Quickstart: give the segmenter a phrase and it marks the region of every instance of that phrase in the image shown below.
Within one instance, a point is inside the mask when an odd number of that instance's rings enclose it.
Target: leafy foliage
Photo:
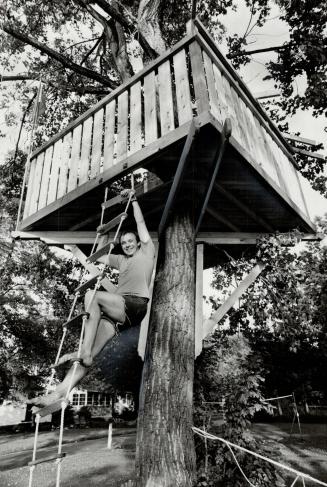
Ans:
[[[247,339],[240,334],[229,336],[216,331],[210,339],[196,369],[195,424],[211,433],[216,434],[233,443],[264,455],[276,458],[277,452],[273,444],[268,444],[255,437],[250,430],[251,420],[256,412],[270,410],[262,397],[263,372],[261,364],[257,354],[253,353]],[[198,486],[210,485],[215,486],[244,486],[244,481],[243,473],[236,467],[235,459],[226,446],[218,441],[208,440],[204,445],[202,437],[197,443],[197,453],[199,477]],[[245,453],[235,452],[237,460],[245,474],[254,485],[263,486],[268,484],[275,485],[284,485],[281,478],[271,465]],[[216,429],[215,412],[219,407],[216,402],[220,402],[223,409],[224,422],[220,431]]]

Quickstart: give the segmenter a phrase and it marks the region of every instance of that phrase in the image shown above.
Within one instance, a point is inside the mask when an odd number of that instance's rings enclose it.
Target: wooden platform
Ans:
[[[309,218],[301,184],[301,178],[291,154],[289,145],[225,59],[201,24],[196,21],[187,36],[170,50],[124,84],[35,152],[32,156],[27,188],[23,218],[19,223],[18,229],[23,232],[93,232],[98,225],[105,187],[113,188],[112,184],[133,170],[143,168],[160,178],[161,183],[140,193],[140,201],[149,228],[153,233],[157,230],[171,184],[192,119],[200,129],[192,154],[192,163],[185,177],[179,204],[191,208],[196,222],[216,151],[220,144],[222,127],[226,117],[230,118],[232,125],[232,137],[223,158],[200,232],[286,232],[295,228],[304,233],[313,233],[315,229]],[[124,209],[118,204],[106,209],[104,223],[110,220]],[[116,194],[111,188],[109,198]]]

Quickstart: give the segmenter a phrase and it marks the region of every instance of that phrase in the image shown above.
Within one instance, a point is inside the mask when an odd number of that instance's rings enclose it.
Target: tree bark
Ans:
[[[173,218],[165,234],[165,241],[160,244],[157,274],[155,284],[150,323],[140,396],[140,402],[136,458],[136,487],[192,487],[195,476],[195,453],[192,429],[192,410],[194,363],[194,317],[195,295],[195,254],[194,231],[190,214],[182,209]]]
[[[161,0],[141,0],[139,5],[138,16],[138,28],[142,38],[140,41],[145,53],[145,57],[155,58],[157,56],[164,53],[166,49],[165,41],[164,41],[159,23],[159,12],[161,5]]]

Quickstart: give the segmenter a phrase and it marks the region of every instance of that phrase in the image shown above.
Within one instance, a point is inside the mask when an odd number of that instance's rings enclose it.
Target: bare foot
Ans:
[[[55,367],[59,367],[69,362],[70,363],[74,362],[74,360],[77,360],[77,352],[71,352],[73,353],[68,353],[62,356],[59,360]],[[79,361],[80,359],[82,365],[86,367],[90,367],[92,365],[93,359],[92,355],[90,354],[82,353],[79,358]]]
[[[32,404],[35,406],[41,407],[45,407],[61,399],[65,399],[65,395],[58,392],[54,392],[50,394],[45,396],[41,396],[31,399],[27,401],[27,404]]]

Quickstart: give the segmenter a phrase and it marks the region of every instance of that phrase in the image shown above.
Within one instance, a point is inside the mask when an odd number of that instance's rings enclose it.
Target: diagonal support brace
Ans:
[[[204,321],[203,326],[203,340],[211,333],[219,322],[234,305],[236,302],[243,294],[254,282],[261,273],[265,267],[265,264],[261,262],[258,262],[249,273],[241,282],[239,285],[224,302],[218,309],[209,319]]]
[[[232,129],[230,118],[226,118],[223,128],[221,136],[221,144],[216,153],[215,158],[216,162],[213,171],[212,175],[208,181],[203,203],[201,209],[195,231],[195,235],[197,235],[207,208],[208,203],[212,192],[218,171],[221,162],[229,139],[231,135]]]
[[[199,131],[199,127],[195,125],[194,118],[191,123],[189,132],[186,139],[183,149],[176,171],[170,191],[167,200],[161,219],[158,230],[158,240],[162,237],[164,229],[165,229],[171,212],[178,195],[180,191],[183,179],[190,157],[191,149],[193,146],[194,141]]]

